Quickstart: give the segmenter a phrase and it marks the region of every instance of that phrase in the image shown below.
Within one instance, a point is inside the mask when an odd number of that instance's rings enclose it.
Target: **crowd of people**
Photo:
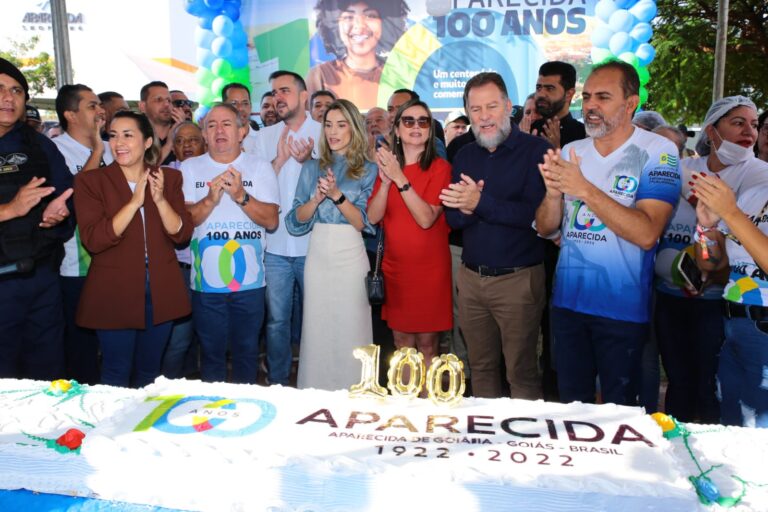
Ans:
[[[424,355],[426,366],[444,349],[463,359],[473,396],[612,403],[658,409],[660,359],[667,376],[666,411],[681,420],[765,427],[768,423],[768,187],[768,126],[749,97],[731,96],[714,102],[702,122],[695,153],[686,149],[688,131],[668,124],[658,112],[638,112],[639,79],[633,67],[617,60],[599,64],[583,80],[581,122],[570,113],[578,79],[572,65],[554,60],[540,66],[536,87],[522,106],[513,106],[501,75],[482,71],[466,82],[462,109],[440,123],[416,91],[398,88],[382,106],[356,105],[353,92],[321,90],[290,70],[275,71],[269,78],[270,89],[254,106],[249,88],[236,82],[223,88],[221,100],[195,123],[192,103],[184,93],[155,80],[140,90],[139,112],[131,112],[121,93],[98,93],[81,84],[62,86],[55,101],[61,134],[49,139],[27,117],[27,78],[7,60],[0,64],[0,378],[68,379],[121,386],[143,386],[162,374],[175,379],[199,370],[202,380],[256,383],[262,343],[268,384],[289,385],[298,346],[298,388],[344,389],[360,380],[360,367],[351,350],[373,342],[377,311],[372,312],[364,283],[380,238],[383,242],[384,304],[380,311],[397,348],[412,347]],[[352,68],[362,56],[351,53],[333,67]],[[328,70],[311,70],[308,80],[323,85]]]

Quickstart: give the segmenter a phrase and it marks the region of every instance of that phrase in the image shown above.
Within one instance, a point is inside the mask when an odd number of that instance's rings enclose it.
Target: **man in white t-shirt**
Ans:
[[[267,359],[270,383],[288,385],[292,361],[291,330],[300,331],[300,324],[291,322],[293,317],[300,318],[294,304],[301,304],[303,293],[303,281],[304,265],[308,247],[309,235],[296,237],[289,234],[284,226],[284,217],[292,209],[296,189],[303,163],[317,153],[317,146],[321,133],[321,125],[309,117],[305,109],[308,94],[304,80],[296,73],[285,71],[276,71],[269,77],[280,123],[260,129],[256,151],[258,155],[270,161],[279,182],[280,194],[280,223],[276,230],[268,234],[265,262],[267,273]],[[294,289],[298,287],[298,301],[294,301]]]
[[[58,117],[64,133],[53,140],[64,158],[68,168],[73,175],[83,171],[91,171],[112,163],[113,158],[108,143],[101,140],[101,130],[105,122],[105,113],[100,98],[88,87],[81,84],[63,86],[59,91],[55,103]],[[66,378],[74,379],[81,383],[94,384],[99,383],[98,340],[93,330],[81,328],[75,324],[75,315],[81,292],[90,263],[90,256],[80,242],[79,232],[77,228],[73,237],[64,244],[65,253],[60,270],[66,325],[65,338],[65,350]]]
[[[586,81],[582,95],[585,126],[589,138],[567,144],[561,151],[549,151],[540,167],[548,191],[536,213],[536,227],[540,235],[549,237],[561,231],[561,248],[556,272],[551,315],[560,398],[563,402],[595,400],[595,375],[599,376],[603,401],[632,406],[636,401],[641,351],[648,334],[653,263],[657,243],[677,201],[680,189],[677,149],[671,141],[633,126],[630,121],[639,101],[639,77],[632,66],[622,62],[612,61],[595,67]]]
[[[255,154],[256,141],[259,135],[258,131],[251,128],[250,122],[250,118],[252,106],[250,92],[245,85],[234,82],[225,86],[222,90],[222,102],[227,103],[235,107],[241,122],[246,127],[247,132],[242,142],[242,149],[247,153]]]
[[[202,349],[201,370],[202,380],[210,382],[225,381],[227,376],[226,354],[228,342],[232,353],[232,381],[239,383],[255,383],[257,378],[258,344],[265,309],[264,248],[266,230],[277,227],[279,195],[277,180],[268,162],[240,150],[246,131],[235,107],[221,103],[213,106],[203,121],[203,132],[208,144],[208,153],[182,161],[180,169],[184,176],[183,192],[195,226],[190,245],[192,256],[191,279],[193,320]]]

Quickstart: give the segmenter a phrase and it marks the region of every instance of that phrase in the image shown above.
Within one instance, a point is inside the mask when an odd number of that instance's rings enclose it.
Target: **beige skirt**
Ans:
[[[371,311],[365,287],[365,276],[370,269],[361,234],[349,224],[329,224],[315,223],[311,232],[304,272],[304,302],[300,357],[297,384],[300,389],[311,388],[330,390],[346,389],[360,380],[361,364],[352,354],[354,348],[372,343]]]

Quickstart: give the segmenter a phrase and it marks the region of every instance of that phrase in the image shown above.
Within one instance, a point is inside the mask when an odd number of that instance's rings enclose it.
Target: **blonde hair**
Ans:
[[[369,159],[367,154],[368,148],[367,137],[363,117],[353,103],[344,99],[339,99],[330,105],[323,118],[323,126],[326,121],[329,112],[336,110],[340,111],[351,129],[351,139],[344,156],[347,162],[347,175],[353,179],[360,179],[365,173],[364,165]],[[333,156],[324,133],[320,140],[319,148],[320,154],[319,164],[321,169],[329,167],[333,161]]]

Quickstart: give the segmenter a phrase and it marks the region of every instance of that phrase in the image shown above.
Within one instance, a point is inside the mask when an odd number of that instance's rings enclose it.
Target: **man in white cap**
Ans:
[[[470,123],[468,118],[462,110],[454,110],[445,118],[445,140],[446,146],[449,145],[454,138],[467,132]]]

